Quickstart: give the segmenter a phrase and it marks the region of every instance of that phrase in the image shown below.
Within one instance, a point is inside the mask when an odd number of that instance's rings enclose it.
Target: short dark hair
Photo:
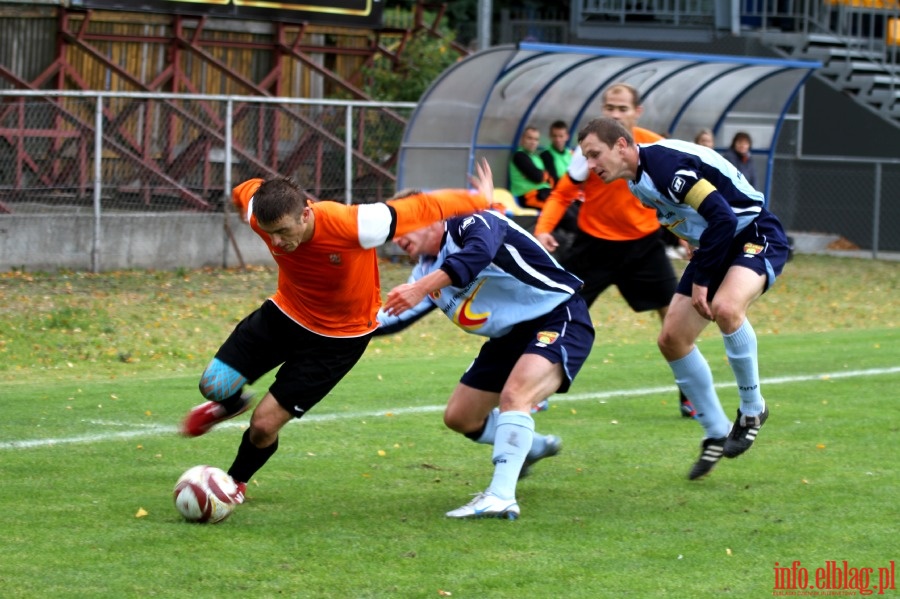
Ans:
[[[745,141],[752,146],[752,141],[751,137],[748,132],[742,131],[738,131],[734,136],[732,140],[731,146],[733,149],[737,142],[741,141]]]
[[[581,129],[578,135],[578,143],[582,142],[588,135],[593,134],[603,143],[611,148],[619,138],[624,138],[628,145],[633,145],[634,141],[631,132],[617,120],[610,117],[601,117],[591,121]]]
[[[562,120],[557,120],[553,122],[552,122],[550,126],[550,130],[559,129],[567,129],[568,131],[568,126],[566,122]]]
[[[297,183],[290,179],[282,177],[268,180],[261,184],[253,198],[253,210],[258,222],[268,224],[274,223],[288,215],[299,215],[307,204],[307,193]]]

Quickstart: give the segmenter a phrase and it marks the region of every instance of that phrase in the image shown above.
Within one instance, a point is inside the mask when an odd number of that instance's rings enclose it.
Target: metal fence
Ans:
[[[900,252],[900,203],[896,200],[900,195],[900,157],[891,156],[862,158],[857,156],[811,154],[804,149],[801,142],[803,121],[788,117],[779,137],[771,169],[772,178],[769,196],[770,205],[788,230],[814,235],[815,250],[858,250],[861,254],[877,258]]]
[[[790,230],[815,234],[822,243],[811,249],[822,250],[857,250],[874,258],[883,258],[888,253],[900,253],[900,204],[895,199],[900,196],[900,159],[867,159],[828,156],[777,158],[773,173],[772,200],[773,210]]]
[[[113,210],[183,210],[199,212],[221,212],[233,185],[249,177],[293,176],[314,198],[361,202],[379,201],[394,193],[395,152],[414,104],[352,101],[146,93],[23,91],[0,91],[0,213],[16,214],[49,211],[78,211],[89,207],[96,213]]]

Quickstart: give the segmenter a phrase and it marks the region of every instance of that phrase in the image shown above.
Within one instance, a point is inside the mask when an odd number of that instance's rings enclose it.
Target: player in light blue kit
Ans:
[[[489,337],[453,392],[443,415],[446,426],[477,442],[493,445],[494,474],[490,486],[470,503],[446,514],[449,518],[493,517],[518,518],[520,511],[516,497],[517,482],[537,460],[558,454],[562,443],[557,436],[536,434],[530,408],[554,393],[565,393],[591,350],[595,334],[587,306],[577,292],[583,281],[564,270],[530,234],[500,214],[488,210],[465,218],[452,218],[396,238],[395,242],[408,254],[418,260],[408,282],[391,289],[378,316],[380,325],[375,334],[389,334],[405,327],[432,309],[438,308],[455,324],[469,333]],[[492,197],[493,185],[486,161],[479,164],[479,178],[471,180],[488,199]]]
[[[733,459],[750,448],[770,412],[760,391],[756,335],[746,315],[750,305],[772,285],[788,259],[789,244],[780,222],[765,207],[765,200],[728,161],[709,148],[673,139],[636,146],[629,131],[611,118],[593,120],[579,132],[579,144],[592,169],[606,182],[625,178],[632,192],[644,204],[655,209],[661,224],[697,248],[679,283],[666,316],[657,344],[674,373],[677,384],[693,402],[705,432],[700,457],[689,473],[689,479],[699,478],[710,472],[723,455]],[[717,324],[723,337],[726,353],[737,383],[741,403],[733,427],[727,418],[714,388],[711,370],[694,342],[711,320]]]

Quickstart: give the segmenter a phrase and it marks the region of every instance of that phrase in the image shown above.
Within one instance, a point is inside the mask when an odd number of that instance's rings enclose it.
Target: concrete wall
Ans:
[[[150,214],[112,214],[101,217],[99,249],[96,262],[97,272],[129,269],[163,269],[241,266],[237,255],[225,231],[223,214],[154,213]],[[0,270],[51,271],[59,269],[79,271],[93,270],[94,220],[93,215],[50,214],[44,215],[0,215]],[[273,261],[266,247],[254,232],[233,214],[228,221],[245,265],[274,265]]]

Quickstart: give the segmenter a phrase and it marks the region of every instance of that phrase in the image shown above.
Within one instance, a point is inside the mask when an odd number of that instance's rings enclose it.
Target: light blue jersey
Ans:
[[[582,285],[582,281],[562,268],[538,241],[515,223],[494,212],[484,212],[473,215],[448,219],[440,252],[435,257],[421,256],[408,281],[413,282],[440,268],[450,276],[451,284],[430,295],[417,306],[396,316],[389,316],[381,310],[378,314],[380,334],[404,328],[435,307],[439,308],[453,323],[470,333],[493,338],[507,334],[514,325],[544,316],[571,297]]]
[[[703,247],[701,239],[708,226],[708,222],[698,211],[697,206],[713,188],[719,192],[737,218],[737,225],[731,236],[740,232],[759,216],[765,203],[764,195],[751,186],[740,172],[727,160],[710,148],[678,140],[664,140],[651,144],[639,144],[640,164],[636,180],[628,182],[631,191],[644,204],[656,210],[661,224],[695,247]],[[702,180],[712,185],[702,185]],[[701,182],[701,189],[694,189]],[[697,198],[693,201],[692,192]]]
[[[655,143],[638,145],[639,163],[635,179],[628,182],[630,190],[644,204],[655,209],[661,224],[696,248],[691,264],[698,274],[696,282],[705,284],[719,271],[732,243],[741,233],[764,215],[771,216],[765,208],[765,196],[749,184],[741,173],[729,162],[712,149],[679,140],[663,140]]]

